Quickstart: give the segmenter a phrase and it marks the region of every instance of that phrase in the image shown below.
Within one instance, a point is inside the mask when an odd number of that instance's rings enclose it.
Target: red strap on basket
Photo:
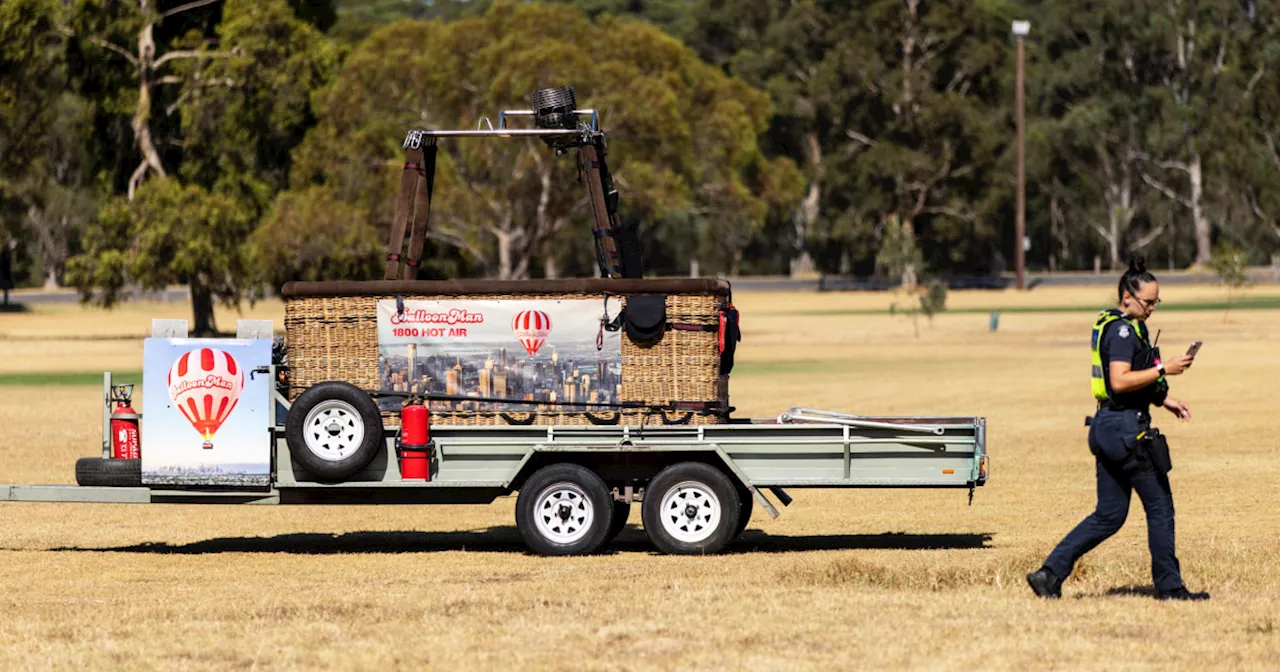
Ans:
[[[718,349],[718,353],[722,354],[724,352],[725,342],[725,337],[727,317],[725,310],[721,309],[719,313],[717,343]]]

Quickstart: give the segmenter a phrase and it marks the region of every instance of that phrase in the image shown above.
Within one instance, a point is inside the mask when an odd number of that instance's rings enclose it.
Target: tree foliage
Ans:
[[[1212,249],[1238,248],[1244,263],[1267,263],[1280,243],[1280,7],[1251,0],[1168,0],[1164,2],[1001,0],[557,0],[5,0],[0,3],[0,245],[14,239],[20,283],[75,281],[85,296],[108,302],[167,277],[201,295],[196,321],[209,326],[213,301],[256,295],[258,282],[376,276],[399,181],[399,142],[408,127],[474,127],[479,117],[525,106],[532,89],[564,84],[577,86],[579,104],[601,110],[625,220],[640,224],[650,273],[855,273],[903,280],[1001,272],[1014,252],[1014,46],[1009,20],[1031,19],[1026,45],[1028,265],[1034,270],[1116,265],[1132,251],[1172,267],[1212,264]],[[590,275],[594,270],[588,211],[571,158],[556,158],[540,142],[446,141],[442,148],[428,260],[430,276]],[[200,269],[157,257],[148,269],[137,251],[207,250],[205,235],[231,239]],[[211,220],[179,226],[158,211],[159,202]],[[142,245],[152,216],[166,232],[165,245]]]
[[[115,78],[109,69],[98,76],[115,84],[119,103],[105,106],[104,117],[128,115],[136,166],[129,175],[122,195],[111,196],[84,234],[82,254],[74,258],[69,279],[88,298],[110,306],[128,286],[153,287],[169,283],[186,283],[191,290],[196,334],[215,331],[213,300],[237,303],[260,277],[247,241],[287,181],[292,150],[312,123],[309,99],[336,61],[335,51],[312,25],[297,16],[284,0],[233,0],[223,3],[156,4],[142,0],[134,7],[105,7],[83,0],[65,32],[106,56],[120,69]],[[194,14],[216,9],[222,20],[201,25]],[[144,202],[134,203],[148,175],[157,182]],[[121,45],[129,34],[136,34],[137,56]],[[187,30],[166,32],[167,21],[181,21]]]
[[[95,226],[87,228],[83,242],[85,253],[70,260],[69,273],[77,287],[96,288],[98,302],[109,307],[122,298],[122,292],[131,286],[154,290],[185,281],[191,290],[195,321],[192,330],[196,335],[216,332],[212,311],[214,299],[235,306],[251,286],[252,276],[247,241],[255,226],[254,217],[237,200],[225,194],[210,191],[195,185],[184,185],[175,179],[153,180],[139,188],[133,200],[117,198],[103,206]]]
[[[90,210],[78,188],[86,178],[76,137],[79,125],[84,123],[83,105],[63,92],[67,82],[67,68],[64,60],[65,38],[56,31],[62,13],[59,5],[51,0],[14,0],[0,4],[0,106],[0,249],[8,250],[13,240],[27,243],[17,250],[18,264],[28,269],[25,274],[35,278],[56,277],[82,221],[79,206]]]
[[[714,258],[724,267],[740,260],[741,251],[772,205],[786,203],[792,168],[786,160],[768,160],[756,142],[771,113],[768,97],[704,63],[678,41],[643,23],[604,16],[595,23],[571,8],[536,5],[498,5],[483,16],[448,23],[403,21],[376,31],[351,54],[332,83],[317,95],[318,124],[297,151],[293,185],[311,199],[347,202],[361,217],[352,227],[373,226],[380,240],[389,226],[399,170],[399,141],[407,127],[472,128],[481,118],[521,104],[536,89],[567,84],[575,86],[579,106],[599,109],[610,140],[610,168],[623,195],[622,217],[644,221],[647,247],[678,255],[682,252],[663,245],[670,239],[689,239],[695,247],[683,253]],[[468,269],[502,278],[592,272],[587,254],[565,254],[588,237],[590,211],[571,158],[558,159],[539,141],[491,140],[443,141],[429,237],[439,248],[457,250]],[[282,210],[266,226],[301,231]],[[332,263],[341,266],[353,263],[350,249],[334,249]],[[279,231],[263,234],[280,241]]]

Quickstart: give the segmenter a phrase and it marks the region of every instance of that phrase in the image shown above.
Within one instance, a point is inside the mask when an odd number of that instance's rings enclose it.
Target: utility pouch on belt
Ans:
[[[1157,429],[1149,429],[1143,439],[1142,443],[1155,470],[1160,473],[1169,473],[1172,468],[1171,457],[1166,437]]]

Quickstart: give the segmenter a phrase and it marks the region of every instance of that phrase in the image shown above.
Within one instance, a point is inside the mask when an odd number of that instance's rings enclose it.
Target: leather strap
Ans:
[[[388,244],[384,280],[398,280],[402,248],[415,193],[416,183],[419,179],[423,156],[421,147],[405,146],[406,157]]]
[[[405,273],[405,279],[412,280],[417,278],[425,244],[426,232],[429,225],[430,209],[433,196],[438,148],[433,139],[422,148],[424,158],[416,186],[412,227]]]

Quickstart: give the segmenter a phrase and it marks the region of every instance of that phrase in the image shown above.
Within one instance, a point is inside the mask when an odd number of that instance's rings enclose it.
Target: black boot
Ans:
[[[1204,591],[1198,592],[1190,592],[1184,585],[1169,591],[1159,591],[1158,596],[1159,600],[1201,601],[1210,599],[1210,594]]]
[[[1061,588],[1062,580],[1055,576],[1053,572],[1046,567],[1042,567],[1036,571],[1027,575],[1026,578],[1028,583],[1037,596],[1044,598],[1056,599],[1061,597]]]

